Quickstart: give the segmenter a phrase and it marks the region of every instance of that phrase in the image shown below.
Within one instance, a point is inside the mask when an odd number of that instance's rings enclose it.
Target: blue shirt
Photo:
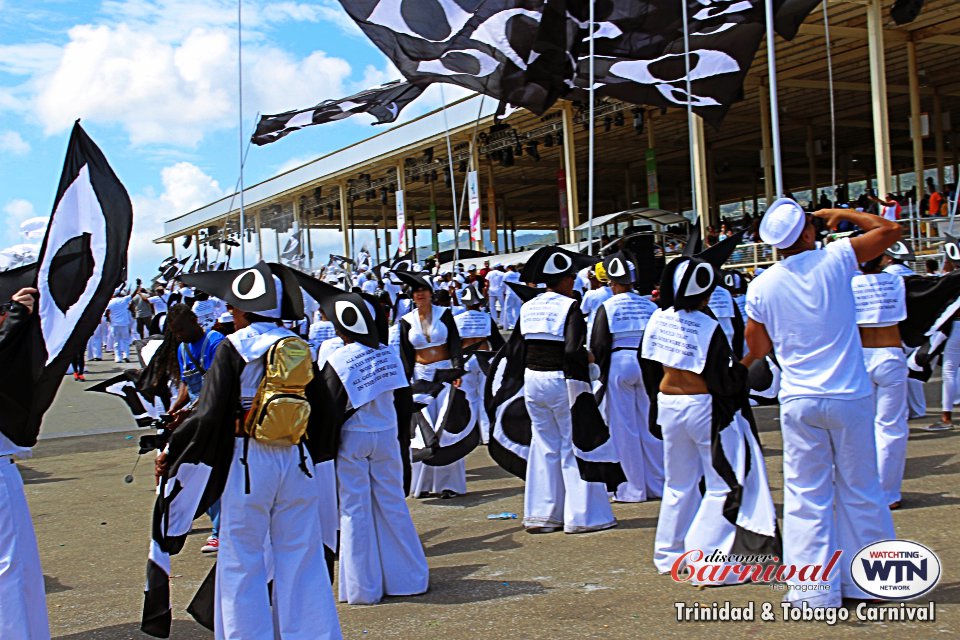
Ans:
[[[195,400],[199,395],[203,375],[211,366],[217,348],[224,339],[224,335],[216,331],[211,330],[206,333],[202,339],[192,343],[183,343],[178,347],[177,355],[182,381],[186,384],[191,400]],[[204,368],[202,372],[196,367],[194,360]]]

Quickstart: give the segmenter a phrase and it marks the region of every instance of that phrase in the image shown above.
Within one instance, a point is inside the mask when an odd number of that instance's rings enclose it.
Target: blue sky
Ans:
[[[165,219],[203,205],[233,190],[238,177],[237,0],[109,0],[74,2],[66,0],[0,0],[0,207],[4,222],[0,227],[0,248],[23,242],[18,231],[22,219],[49,215],[71,125],[77,117],[102,149],[129,192],[134,204],[134,233],[130,250],[131,276],[151,277],[169,248],[152,245]],[[243,0],[244,111],[247,138],[252,130],[257,112],[275,113],[339,97],[400,77],[390,62],[357,30],[335,0],[291,1]],[[248,185],[377,132],[366,115],[303,130],[268,146],[251,148],[244,177]],[[403,121],[441,105],[437,92],[430,90],[401,116]],[[319,250],[339,249],[339,237],[329,231]],[[465,94],[451,86],[445,90],[448,101]]]

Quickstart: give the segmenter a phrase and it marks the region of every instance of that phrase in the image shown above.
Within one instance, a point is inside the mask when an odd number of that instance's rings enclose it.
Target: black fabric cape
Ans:
[[[586,328],[578,303],[574,302],[570,307],[566,321],[564,371],[571,403],[574,447],[581,478],[589,482],[603,482],[610,492],[627,479],[615,455],[609,429],[604,421],[590,384],[586,350],[584,344]],[[531,440],[532,426],[523,395],[523,379],[527,356],[527,345],[518,327],[492,360],[485,390],[485,404],[491,427],[488,449],[493,460],[505,470],[521,478],[526,478],[526,458]]]
[[[591,333],[591,344],[590,349],[600,369],[600,381],[601,385],[597,393],[597,402],[601,403],[604,397],[609,377],[613,337],[610,331],[605,307],[601,304],[595,317]],[[645,392],[649,400],[648,428],[655,437],[662,439],[661,430],[657,422],[658,410],[657,398],[660,384],[663,376],[663,369],[660,363],[642,358],[639,347],[636,352],[642,374]]]

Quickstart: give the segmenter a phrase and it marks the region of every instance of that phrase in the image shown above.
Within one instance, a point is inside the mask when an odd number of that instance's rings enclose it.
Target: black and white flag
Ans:
[[[85,349],[88,340],[99,325],[109,300],[124,274],[132,222],[132,207],[128,194],[100,150],[81,127],[78,121],[73,127],[53,209],[36,266],[35,283],[39,296],[27,339],[31,344],[30,362],[5,368],[17,379],[0,379],[5,391],[0,397],[0,411],[4,416],[4,433],[18,446],[33,446],[36,442],[42,417],[52,403],[66,371],[75,355]],[[24,368],[32,369],[32,375],[24,376]]]
[[[455,84],[496,98],[541,114],[570,88],[573,76],[573,60],[568,53],[576,44],[579,28],[576,22],[567,19],[567,4],[574,0],[379,0],[372,2],[340,1],[342,6],[370,39],[393,62],[408,81],[423,86],[437,81]]]
[[[605,10],[597,18],[594,66],[596,95],[611,97],[630,103],[664,107],[691,107],[709,123],[718,126],[729,107],[741,97],[743,82],[765,34],[764,0],[687,0],[690,70],[690,89],[688,94],[682,4],[679,0],[655,0],[642,3],[606,3]],[[775,30],[783,37],[790,39],[795,35],[804,18],[819,4],[819,0],[775,0]],[[578,56],[577,87],[567,97],[588,103],[589,61],[586,47],[581,47]]]
[[[252,143],[261,146],[275,141],[303,127],[341,120],[360,113],[368,113],[376,118],[375,125],[393,122],[407,105],[421,95],[423,88],[401,81],[394,81],[356,94],[345,98],[324,101],[313,107],[271,115],[262,116],[252,137]]]
[[[116,396],[124,400],[138,427],[150,427],[167,409],[163,398],[155,397],[152,402],[143,396],[137,389],[138,372],[134,370],[128,370],[120,374],[87,389],[88,392],[98,392]]]
[[[368,37],[390,58],[409,82],[422,85],[437,81],[453,83],[541,114],[559,98],[584,102],[587,98],[589,66],[589,0],[369,0],[365,2],[339,1]],[[647,0],[643,2],[601,2],[596,5],[594,40],[595,93],[632,103],[665,107],[690,105],[708,121],[717,124],[742,91],[742,83],[765,32],[764,0],[686,0],[689,23],[691,91],[687,93],[681,0]],[[775,28],[782,37],[793,38],[804,18],[821,0],[775,0]]]

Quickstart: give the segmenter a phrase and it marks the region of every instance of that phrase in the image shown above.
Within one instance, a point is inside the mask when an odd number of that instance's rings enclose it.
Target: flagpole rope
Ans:
[[[242,72],[242,0],[238,0],[237,12],[238,70],[238,100],[239,104],[238,125],[239,152],[240,154],[239,181],[240,217],[239,221],[240,231],[241,266],[246,268],[245,235],[244,237],[245,223],[244,186],[243,178],[245,158],[243,124],[243,95]]]
[[[774,197],[779,199],[783,194],[783,181],[781,157],[781,148],[776,69],[774,22],[773,0],[765,0],[765,16],[767,36],[767,55],[769,94],[771,118],[771,129],[773,149],[773,154],[775,189]]]
[[[692,207],[696,221],[700,221],[701,212],[697,209],[698,197],[698,190],[696,182],[695,157],[694,151],[695,145],[695,137],[692,107],[692,89],[690,75],[690,54],[687,0],[680,0],[682,8],[685,74],[686,91],[687,95],[686,106],[688,125],[688,143],[690,159],[690,171]],[[701,229],[701,234],[705,233],[705,229]]]
[[[589,131],[588,138],[588,244],[587,254],[592,256],[593,242],[593,225],[594,202],[595,144],[595,39],[595,0],[590,0],[589,7],[589,99],[588,122]]]
[[[827,5],[827,1],[822,3],[824,23],[824,30],[826,45],[826,53],[828,69],[828,84],[829,104],[831,131],[831,176],[832,196],[831,198],[832,206],[836,206],[837,202],[836,192],[837,184],[836,128],[835,109],[834,79],[832,57],[832,45],[830,35],[830,26]]]
[[[439,83],[443,117],[445,132],[445,138],[448,156],[448,162],[452,200],[454,225],[455,226],[454,247],[454,262],[456,263],[459,259],[459,216],[456,195],[456,187],[452,154],[452,149],[448,119],[447,114],[447,106],[444,93],[443,82]]]

